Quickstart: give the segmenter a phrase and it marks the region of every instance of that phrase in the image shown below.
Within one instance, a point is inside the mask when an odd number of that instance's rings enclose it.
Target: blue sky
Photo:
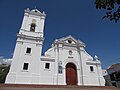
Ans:
[[[102,63],[103,68],[107,68],[111,64],[120,62],[120,21],[117,23],[111,22],[107,19],[101,20],[102,16],[105,14],[104,10],[96,10],[94,3],[95,0],[0,0],[0,21],[1,19],[0,26],[0,52],[0,56],[4,56],[4,58],[8,58],[12,57],[12,53],[13,54],[16,41],[16,35],[20,29],[23,16],[24,12],[24,9],[28,8],[32,9],[36,6],[41,12],[45,11],[47,15],[45,25],[44,34],[45,38],[43,52],[45,52],[51,46],[52,42],[56,39],[70,35],[71,35],[77,39],[79,39],[85,43],[86,45],[86,51],[94,57],[94,54],[98,56]]]

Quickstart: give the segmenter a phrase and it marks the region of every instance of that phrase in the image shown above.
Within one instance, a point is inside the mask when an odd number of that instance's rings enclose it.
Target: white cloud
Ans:
[[[3,64],[5,64],[10,65],[12,61],[12,59],[3,59]]]
[[[8,58],[10,59],[4,59],[1,55],[0,60],[0,64],[5,64],[10,65],[12,61],[12,59]]]

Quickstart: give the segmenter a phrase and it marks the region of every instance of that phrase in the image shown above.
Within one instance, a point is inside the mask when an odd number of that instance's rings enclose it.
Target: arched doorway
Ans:
[[[67,63],[66,68],[66,81],[67,85],[77,85],[77,73],[76,66],[72,63]]]

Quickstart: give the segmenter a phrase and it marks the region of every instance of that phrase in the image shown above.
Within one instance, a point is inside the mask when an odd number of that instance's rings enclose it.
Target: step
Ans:
[[[0,90],[120,90],[120,88],[118,88],[111,86],[78,86],[74,85],[76,86],[72,85],[39,85],[25,84],[0,84]]]

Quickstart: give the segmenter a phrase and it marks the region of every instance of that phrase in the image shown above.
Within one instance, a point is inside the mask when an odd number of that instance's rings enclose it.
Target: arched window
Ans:
[[[36,32],[35,31],[36,24],[34,23],[32,23],[30,29],[30,31]]]

